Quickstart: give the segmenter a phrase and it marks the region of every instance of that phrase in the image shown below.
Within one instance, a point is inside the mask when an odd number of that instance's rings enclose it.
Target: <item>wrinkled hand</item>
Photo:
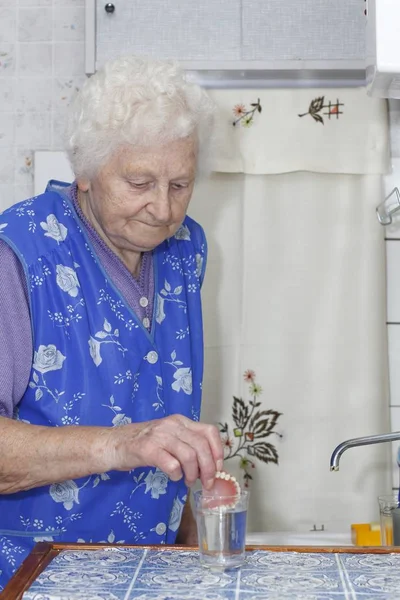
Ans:
[[[181,415],[173,415],[162,419],[147,422],[124,425],[109,430],[109,438],[106,448],[106,462],[112,465],[108,470],[112,469],[126,471],[142,466],[152,466],[157,467],[169,476],[171,480],[176,481],[184,477],[187,485],[192,486],[199,477],[203,486],[208,489],[212,486],[216,471],[223,468],[223,450],[218,429],[214,426],[195,422]]]

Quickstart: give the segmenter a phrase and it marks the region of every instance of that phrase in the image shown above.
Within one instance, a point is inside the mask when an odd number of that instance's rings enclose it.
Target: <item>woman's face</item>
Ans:
[[[82,209],[87,217],[106,241],[120,251],[142,252],[151,250],[175,233],[183,221],[193,190],[196,172],[197,144],[194,136],[177,140],[154,147],[122,147],[98,173],[92,180],[78,179]]]

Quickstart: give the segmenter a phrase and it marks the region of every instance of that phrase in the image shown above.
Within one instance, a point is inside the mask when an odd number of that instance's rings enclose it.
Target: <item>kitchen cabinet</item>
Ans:
[[[99,67],[107,60],[123,54],[136,54],[154,57],[177,59],[188,69],[259,69],[278,68],[289,63],[297,68],[309,68],[327,62],[346,68],[359,68],[365,61],[366,0],[221,0],[118,0],[108,3],[103,0],[86,0],[86,19],[87,71]]]

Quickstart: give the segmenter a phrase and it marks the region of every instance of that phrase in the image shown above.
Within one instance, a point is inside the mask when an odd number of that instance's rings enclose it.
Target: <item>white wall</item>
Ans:
[[[65,109],[73,93],[84,82],[84,0],[0,0],[0,210],[31,195],[33,191],[33,151],[39,149],[56,150],[62,148],[61,136]]]
[[[400,431],[400,217],[396,216],[392,226],[386,227],[387,273],[388,308],[387,312],[390,380],[390,410],[392,431]],[[389,103],[390,112],[392,167],[392,174],[384,179],[387,193],[391,192],[394,187],[400,187],[400,100],[396,100]],[[397,451],[400,446],[400,442],[392,444],[393,458],[393,487],[399,488],[400,470],[396,463]]]

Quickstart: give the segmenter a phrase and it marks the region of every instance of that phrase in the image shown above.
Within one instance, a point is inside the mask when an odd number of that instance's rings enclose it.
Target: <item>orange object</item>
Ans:
[[[380,525],[376,523],[369,523],[365,524],[351,524],[351,535],[352,543],[356,546],[373,546],[371,547],[381,546],[381,534]]]

